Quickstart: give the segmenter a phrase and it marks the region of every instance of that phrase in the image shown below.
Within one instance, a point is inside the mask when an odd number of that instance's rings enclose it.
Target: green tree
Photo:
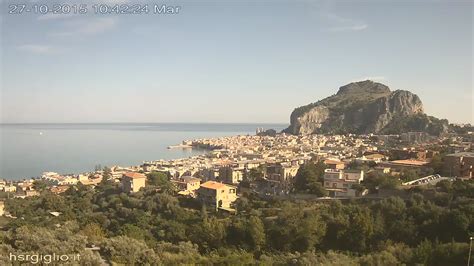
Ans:
[[[156,255],[153,249],[149,248],[144,242],[128,237],[124,236],[112,237],[114,238],[107,239],[101,252],[108,261],[113,263],[117,263],[125,265],[151,265],[159,263],[160,259]]]
[[[172,182],[170,180],[167,174],[162,172],[154,171],[148,174],[147,175],[147,184],[153,186],[159,187],[162,191],[167,192],[173,192],[177,189],[176,188]]]
[[[303,252],[314,248],[319,245],[326,232],[326,225],[319,214],[314,211],[304,211],[301,207],[286,203],[283,207],[276,220],[270,225],[268,233],[268,243],[274,248],[281,251],[294,251]]]
[[[307,190],[309,193],[317,195],[319,197],[323,197],[328,195],[328,193],[327,191],[320,182],[312,182],[307,185]]]
[[[101,242],[105,239],[106,235],[104,231],[101,226],[95,223],[89,223],[78,233],[87,237],[88,241],[95,244],[99,244]]]
[[[364,208],[357,206],[349,206],[346,210],[348,213],[348,222],[347,226],[344,230],[340,232],[339,239],[341,242],[341,246],[347,249],[352,251],[363,252],[367,249],[374,231],[374,227],[372,218],[370,210],[368,208]]]
[[[192,233],[191,238],[194,243],[198,243],[203,251],[209,251],[223,246],[224,242],[227,232],[227,227],[224,221],[218,219],[214,216],[212,216],[199,223],[193,225],[191,231]]]
[[[419,178],[420,177],[420,173],[418,171],[411,169],[403,169],[400,174],[400,179],[401,179],[406,182],[409,181],[411,181]]]
[[[45,180],[35,180],[33,183],[33,188],[38,191],[41,192],[47,189],[50,184]]]
[[[102,173],[103,178],[105,178],[107,180],[112,178],[112,172],[110,168],[108,167],[104,167],[103,170],[103,175]]]
[[[251,168],[246,175],[246,179],[251,182],[252,182],[256,180],[260,179],[264,177],[264,170],[261,168]]]
[[[253,247],[251,248],[257,252],[259,252],[264,248],[266,240],[266,237],[264,225],[261,219],[257,216],[250,216],[248,224],[248,228],[252,246]]]
[[[436,184],[436,188],[440,189],[439,190],[439,191],[448,193],[452,191],[452,182],[448,180],[441,180]]]
[[[145,237],[147,233],[144,229],[132,224],[124,224],[120,229],[120,234],[125,236],[139,240],[145,240]]]
[[[300,167],[294,179],[294,186],[297,191],[314,193],[322,195],[325,193],[321,189],[321,183],[323,182],[324,172],[325,168],[326,168],[325,164],[321,161],[315,164],[311,162],[305,164]],[[317,185],[319,182],[319,186]]]
[[[431,162],[429,163],[429,167],[433,169],[433,173],[436,174],[441,174],[443,170],[444,166],[444,160],[443,156],[439,154],[435,154],[432,158]]]

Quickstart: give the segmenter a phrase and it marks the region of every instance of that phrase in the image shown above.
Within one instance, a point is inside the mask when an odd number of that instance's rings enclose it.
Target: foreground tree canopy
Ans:
[[[79,185],[58,196],[44,190],[40,196],[23,199],[7,199],[6,208],[16,219],[2,218],[3,229],[0,233],[1,265],[9,264],[9,254],[41,253],[80,254],[82,263],[93,265],[106,261],[125,265],[180,264],[223,264],[374,265],[424,264],[429,265],[466,265],[469,248],[468,237],[474,233],[473,181],[444,182],[439,184],[434,194],[413,193],[407,201],[396,197],[374,200],[342,201],[293,201],[263,200],[251,195],[244,195],[237,202],[237,215],[211,212],[190,199],[176,197],[164,177],[157,175],[149,177],[154,184],[139,192],[131,195],[123,194],[114,183],[104,182],[94,189]],[[308,181],[301,184],[316,183],[321,174],[317,164],[303,169],[297,174]],[[298,189],[313,191],[311,186],[303,186]],[[58,217],[49,212],[61,212]],[[94,251],[93,246],[100,248]]]

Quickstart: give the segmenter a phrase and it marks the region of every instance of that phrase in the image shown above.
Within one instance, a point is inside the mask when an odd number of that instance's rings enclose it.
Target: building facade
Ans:
[[[199,188],[201,183],[201,179],[190,176],[185,176],[178,179],[179,180],[172,181],[177,187],[179,191],[178,193],[181,195],[189,196],[194,197],[196,196],[196,192]]]
[[[229,184],[236,184],[240,183],[243,179],[243,169],[233,168],[235,167],[229,166],[224,166],[219,169],[219,180]]]
[[[471,178],[473,177],[474,159],[474,152],[462,152],[446,155],[444,159],[444,174],[450,177],[460,177]]]
[[[266,170],[267,177],[270,181],[271,180],[282,182],[291,182],[298,172],[299,166],[298,164],[293,164],[288,162],[285,162],[281,163],[271,164],[267,165]]]
[[[364,178],[364,171],[360,170],[346,170],[326,169],[324,175],[324,186],[327,191],[329,191],[330,195],[337,197],[353,197],[357,195],[357,191],[353,187],[354,185],[359,184]]]
[[[123,174],[121,182],[123,191],[127,193],[133,193],[137,192],[146,185],[146,177],[144,174],[133,172],[128,172],[124,174]]]
[[[216,209],[233,210],[233,205],[237,198],[237,187],[214,181],[207,181],[201,185],[197,192],[198,199],[205,205]]]

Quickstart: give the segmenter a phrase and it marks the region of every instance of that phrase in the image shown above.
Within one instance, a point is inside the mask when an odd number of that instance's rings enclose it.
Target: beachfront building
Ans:
[[[124,192],[129,193],[133,193],[138,192],[141,188],[145,187],[146,180],[146,176],[144,174],[133,172],[128,172],[124,174],[123,173],[121,184],[122,182],[122,188]]]
[[[204,204],[209,207],[215,208],[216,210],[221,209],[230,211],[234,211],[233,207],[233,203],[237,200],[236,188],[237,187],[214,181],[208,181],[203,183],[197,191],[198,199]]]
[[[364,178],[364,171],[360,170],[346,170],[326,169],[324,175],[324,186],[327,191],[329,191],[330,195],[337,197],[352,197],[356,196],[356,191],[353,186],[360,183]]]

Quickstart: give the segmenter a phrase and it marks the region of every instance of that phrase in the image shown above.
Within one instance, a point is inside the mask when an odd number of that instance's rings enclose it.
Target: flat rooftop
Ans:
[[[428,164],[429,163],[425,161],[413,160],[394,160],[389,162],[393,164],[404,165],[421,166]]]

